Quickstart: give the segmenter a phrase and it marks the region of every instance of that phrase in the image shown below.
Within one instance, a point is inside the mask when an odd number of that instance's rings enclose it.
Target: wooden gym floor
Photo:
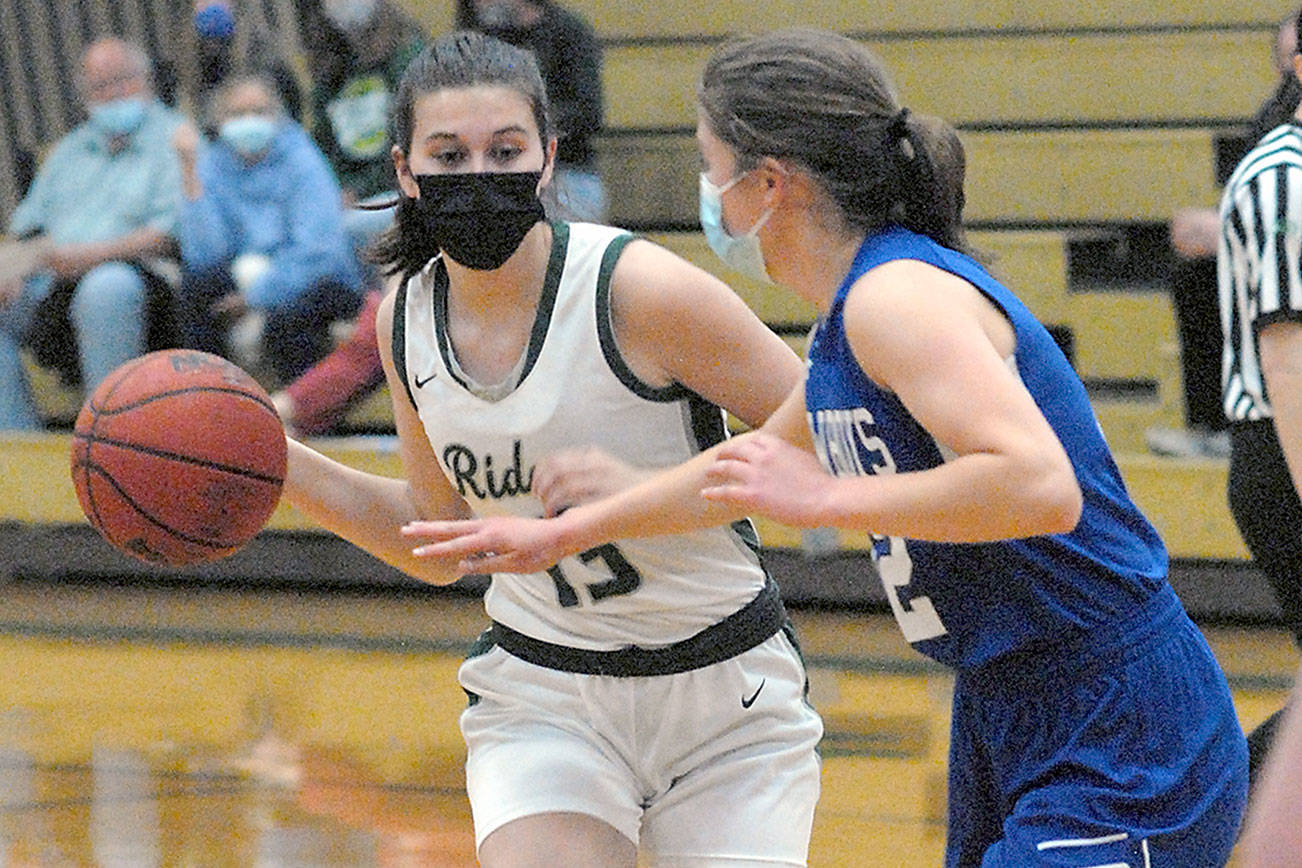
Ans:
[[[13,581],[0,591],[0,864],[13,866],[154,865],[213,866],[473,866],[473,845],[461,774],[462,748],[455,721],[465,699],[454,681],[460,655],[484,623],[479,601],[465,594],[331,593]],[[906,647],[887,615],[793,610],[811,670],[814,699],[825,718],[823,793],[817,816],[810,865],[832,868],[939,864],[943,848],[944,774],[950,677]],[[1283,703],[1297,657],[1284,632],[1273,628],[1209,627],[1204,629],[1230,677],[1244,725],[1250,727]]]

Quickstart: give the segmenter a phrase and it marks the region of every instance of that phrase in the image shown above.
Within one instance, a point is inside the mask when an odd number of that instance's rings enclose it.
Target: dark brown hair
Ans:
[[[896,223],[955,250],[967,250],[962,228],[965,155],[955,129],[939,119],[903,111],[889,76],[879,58],[863,44],[830,31],[790,29],[729,41],[708,60],[696,90],[699,104],[713,133],[734,151],[741,169],[754,167],[763,156],[793,161],[811,174],[838,205],[848,225],[871,233]]]

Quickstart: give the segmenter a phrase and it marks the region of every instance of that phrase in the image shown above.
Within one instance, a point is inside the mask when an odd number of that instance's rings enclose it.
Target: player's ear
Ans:
[[[397,145],[391,147],[391,155],[394,163],[396,176],[401,190],[409,198],[419,198],[419,190],[410,167],[407,157]]]
[[[764,186],[765,190],[765,204],[769,208],[786,193],[790,180],[790,170],[779,160],[770,156],[761,158],[754,172]]]
[[[557,139],[553,137],[547,140],[545,151],[545,160],[541,178],[539,184],[539,192],[551,182],[554,171],[557,147]]]

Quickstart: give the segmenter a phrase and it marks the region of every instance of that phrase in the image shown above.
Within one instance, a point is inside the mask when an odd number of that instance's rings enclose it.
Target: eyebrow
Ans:
[[[516,134],[528,136],[531,132],[521,125],[511,125],[493,131],[492,136],[495,137],[506,134]],[[425,137],[425,142],[447,139],[454,140],[460,137],[456,134],[449,132],[434,131]]]

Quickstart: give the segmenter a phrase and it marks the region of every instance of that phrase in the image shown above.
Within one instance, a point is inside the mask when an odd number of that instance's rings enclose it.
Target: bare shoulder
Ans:
[[[656,317],[690,317],[700,314],[703,307],[720,307],[738,313],[750,313],[745,304],[727,284],[709,272],[679,255],[647,239],[638,238],[629,243],[620,257],[612,274],[612,300],[617,312]]]
[[[399,288],[402,282],[400,276],[390,276],[385,279],[383,290],[383,296],[376,312],[376,331],[379,348],[382,358],[388,358],[393,354],[391,346],[396,303]]]
[[[914,260],[896,260],[874,268],[857,280],[846,299],[844,317],[846,334],[864,372],[879,382],[890,383],[898,371],[920,366],[924,367],[955,340],[965,341],[989,331],[986,321],[996,314],[992,305],[976,287],[962,278],[929,264]]]
[[[614,269],[611,288],[611,311],[617,345],[629,367],[648,385],[663,386],[676,381],[753,425],[765,420],[801,377],[802,366],[798,357],[728,285],[702,268],[652,242],[642,239],[630,243]]]

